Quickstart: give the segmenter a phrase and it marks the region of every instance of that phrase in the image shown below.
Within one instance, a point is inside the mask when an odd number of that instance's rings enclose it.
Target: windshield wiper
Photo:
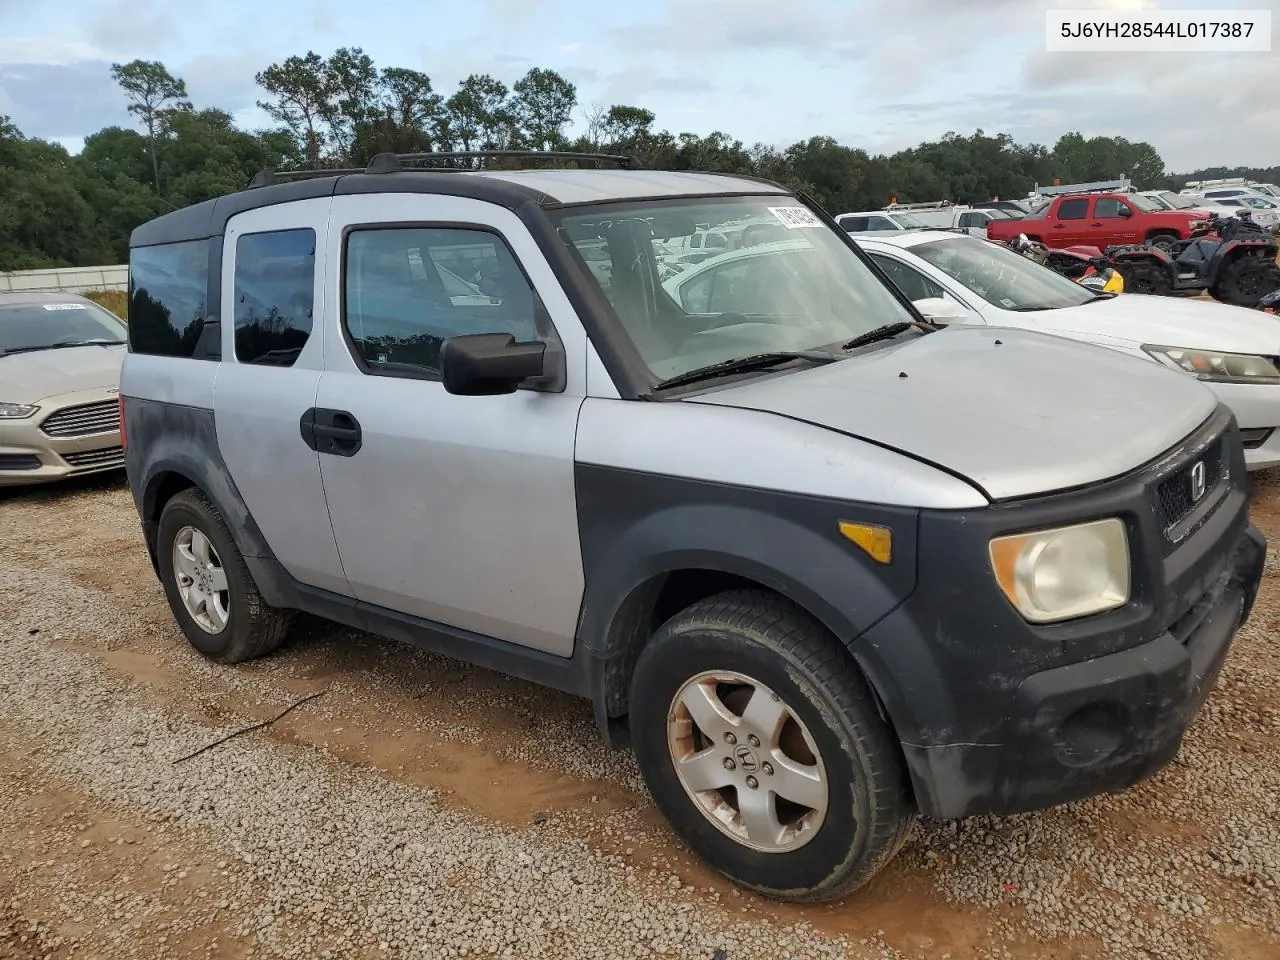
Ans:
[[[1099,292],[1095,294],[1094,298],[1085,302],[1085,304],[1114,299],[1118,294],[1111,292]]]
[[[10,348],[0,352],[0,356],[31,352],[71,348],[92,345],[104,346],[124,344],[128,341],[120,340],[93,340],[74,343],[60,343],[47,345],[29,346]]]
[[[848,341],[841,346],[841,350],[850,350],[860,346],[892,338],[918,325],[913,322],[900,321],[875,328]]]
[[[732,359],[694,369],[659,382],[653,389],[658,390],[695,383],[737,373],[765,369],[798,359],[819,363],[830,363],[844,358],[835,354],[821,351],[778,351],[751,355]]]

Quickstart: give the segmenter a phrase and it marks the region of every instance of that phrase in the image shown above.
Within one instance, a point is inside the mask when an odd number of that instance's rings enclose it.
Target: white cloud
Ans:
[[[89,61],[96,61],[109,59],[101,48],[87,42],[70,40],[59,37],[37,36],[21,37],[0,38],[0,64],[16,65],[21,64],[60,66]]]

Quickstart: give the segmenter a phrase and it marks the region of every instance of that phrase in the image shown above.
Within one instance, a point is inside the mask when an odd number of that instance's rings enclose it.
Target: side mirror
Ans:
[[[969,322],[972,318],[970,313],[960,304],[950,298],[942,297],[929,297],[913,301],[913,305],[926,319],[938,324],[962,323]]]
[[[452,394],[472,396],[513,394],[523,381],[544,377],[546,364],[546,344],[540,341],[518,343],[510,333],[489,333],[450,337],[443,342],[440,353],[442,381],[446,391]]]
[[[1130,218],[1134,215],[1132,209],[1127,206],[1128,205],[1121,204],[1118,209],[1118,213],[1121,218]]]

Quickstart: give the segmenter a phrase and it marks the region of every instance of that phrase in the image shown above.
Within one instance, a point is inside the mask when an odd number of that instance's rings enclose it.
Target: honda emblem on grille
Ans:
[[[1204,461],[1197,461],[1192,467],[1190,473],[1191,499],[1193,503],[1198,502],[1204,495],[1206,491],[1206,469]]]

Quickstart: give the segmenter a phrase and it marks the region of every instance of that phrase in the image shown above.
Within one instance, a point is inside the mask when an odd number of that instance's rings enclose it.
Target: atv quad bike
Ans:
[[[1030,240],[1025,233],[1008,243],[1009,248],[1036,262],[1041,264],[1096,292],[1119,293],[1125,290],[1124,278],[1110,263],[1107,257],[1096,247],[1081,245],[1058,249],[1053,249],[1040,242]]]
[[[1166,251],[1147,244],[1107,247],[1106,257],[1123,276],[1126,290],[1132,293],[1183,296],[1207,291],[1213,298],[1231,305],[1254,307],[1264,295],[1280,288],[1280,266],[1276,262],[1278,247],[1275,238],[1246,215],[1232,218],[1213,218],[1189,239],[1175,243]]]

